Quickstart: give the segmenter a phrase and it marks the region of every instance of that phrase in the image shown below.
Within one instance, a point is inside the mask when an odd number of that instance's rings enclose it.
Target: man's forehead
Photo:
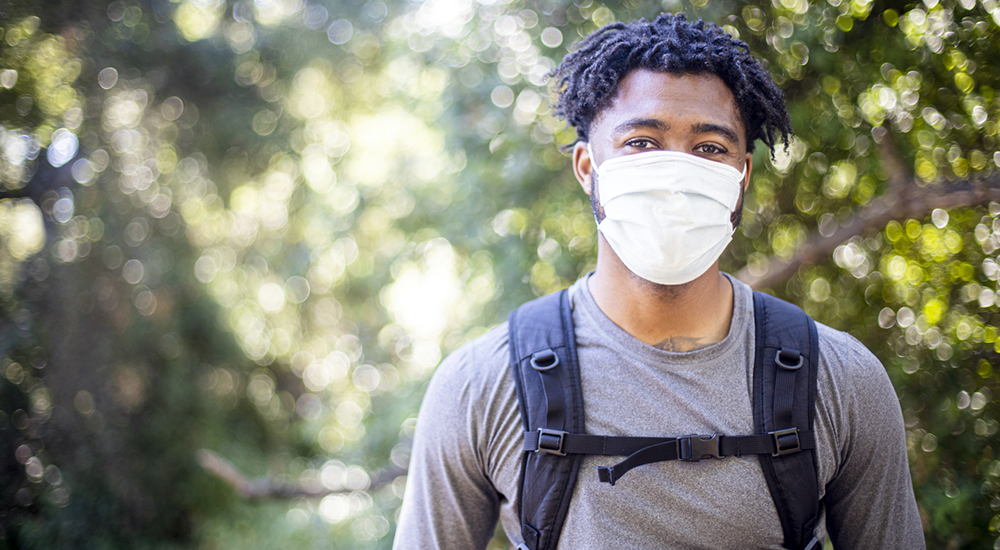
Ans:
[[[611,125],[604,131],[612,131],[620,125],[642,120],[660,120],[680,115],[701,118],[700,123],[710,123],[735,125],[740,132],[744,130],[737,103],[731,91],[722,79],[711,73],[674,73],[653,71],[646,69],[635,69],[620,81],[608,105],[600,110],[594,120],[591,130],[598,125]]]

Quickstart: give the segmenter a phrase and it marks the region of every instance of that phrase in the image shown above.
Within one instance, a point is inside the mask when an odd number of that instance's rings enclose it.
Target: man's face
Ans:
[[[611,104],[596,117],[590,128],[590,147],[595,159],[591,158],[586,143],[578,143],[574,150],[574,171],[583,188],[591,197],[598,220],[603,219],[603,211],[599,205],[599,189],[593,169],[595,163],[599,165],[611,158],[654,150],[683,152],[726,164],[740,171],[746,166],[744,189],[748,186],[751,167],[751,156],[747,151],[746,135],[734,97],[720,77],[708,73],[679,75],[637,69],[626,76],[620,83]]]

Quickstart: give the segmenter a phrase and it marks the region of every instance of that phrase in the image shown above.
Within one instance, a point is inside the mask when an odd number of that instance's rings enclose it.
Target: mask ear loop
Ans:
[[[740,225],[742,218],[742,213],[745,193],[748,183],[746,180],[747,176],[747,167],[749,163],[745,163],[741,174],[740,187],[740,195],[739,202],[736,209],[731,214],[731,222],[734,232]]]
[[[595,220],[599,227],[604,218],[605,218],[602,205],[600,205],[596,198],[597,194],[595,178],[599,175],[598,168],[589,140],[587,143],[587,148],[591,163],[591,191],[589,195],[592,210]]]
[[[590,142],[588,140],[587,144],[587,148],[591,164],[592,170],[595,174],[596,172],[599,176],[598,164],[592,150]]]

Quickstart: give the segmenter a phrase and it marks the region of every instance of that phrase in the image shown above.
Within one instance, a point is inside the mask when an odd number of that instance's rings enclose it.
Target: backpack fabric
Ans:
[[[798,307],[763,293],[754,292],[755,346],[752,397],[755,434],[749,435],[706,434],[659,437],[602,436],[585,433],[582,389],[568,292],[564,290],[526,303],[510,314],[508,326],[512,373],[525,432],[519,492],[523,545],[527,550],[555,550],[578,475],[594,475],[579,469],[584,454],[627,456],[619,463],[598,468],[599,480],[613,484],[631,469],[649,463],[670,460],[698,461],[703,459],[757,454],[783,528],[785,548],[813,550],[821,545],[813,535],[819,516],[819,508],[813,416],[817,382],[818,340],[815,322]]]

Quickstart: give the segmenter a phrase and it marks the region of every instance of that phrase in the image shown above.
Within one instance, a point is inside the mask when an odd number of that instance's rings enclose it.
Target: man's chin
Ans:
[[[663,298],[675,298],[684,294],[691,288],[693,283],[702,277],[700,276],[691,281],[678,284],[663,284],[648,280],[636,274],[626,267],[630,277],[639,287],[648,292]]]

